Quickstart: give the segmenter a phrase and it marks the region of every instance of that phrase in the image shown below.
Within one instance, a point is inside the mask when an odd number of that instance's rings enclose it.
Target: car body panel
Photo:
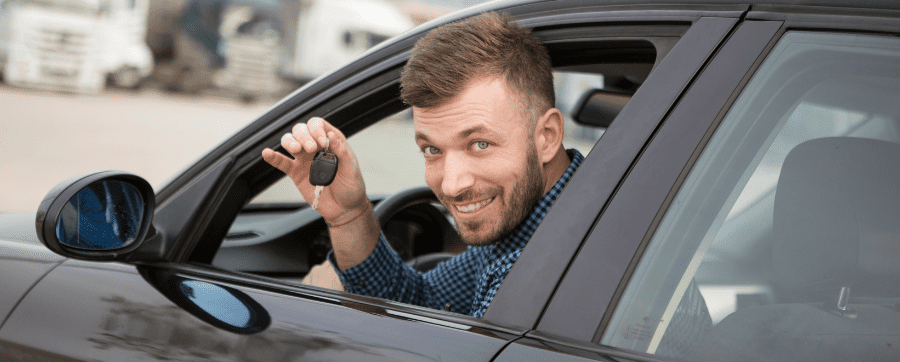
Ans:
[[[23,214],[0,214],[0,277],[0,318],[0,329],[13,310],[20,302],[22,297],[48,272],[61,263],[65,258],[53,253],[38,242],[34,229],[34,214],[21,213]]]
[[[667,359],[653,355],[583,342],[568,340],[563,341],[558,338],[544,335],[539,332],[533,332],[527,336],[517,340],[505,348],[495,361],[511,362],[516,361],[530,362],[545,361],[549,360],[571,362],[600,361],[615,361],[619,362],[630,361],[653,362],[666,361]]]
[[[305,360],[365,361],[386,359],[409,361],[435,360],[477,361],[493,355],[515,335],[456,323],[430,323],[410,318],[409,314],[359,303],[343,302],[334,298],[306,296],[201,277],[157,267],[144,267],[115,263],[103,264],[69,261],[57,268],[27,295],[0,333],[0,340],[4,344],[0,357],[53,355],[76,361],[163,360],[272,361]],[[176,303],[178,290],[165,282],[173,277],[242,292],[255,301],[271,319],[271,324],[258,333],[236,333],[213,327],[203,315],[191,314],[188,307]]]

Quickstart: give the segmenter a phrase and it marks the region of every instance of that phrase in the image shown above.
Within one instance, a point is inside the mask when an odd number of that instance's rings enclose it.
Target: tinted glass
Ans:
[[[866,35],[789,32],[781,39],[725,117],[688,176],[654,234],[600,342],[604,344],[690,360],[880,360],[897,358],[900,324],[897,303],[900,297],[900,172],[900,39]]]
[[[139,231],[143,216],[144,204],[139,191],[129,184],[118,181],[98,181],[87,186],[71,197],[60,212],[56,232],[58,240],[64,245],[75,248],[94,250],[107,250],[121,248],[129,245],[134,241]]]

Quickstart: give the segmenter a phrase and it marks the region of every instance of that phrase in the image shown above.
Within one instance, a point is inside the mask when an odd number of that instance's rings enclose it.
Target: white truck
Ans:
[[[283,2],[282,7],[296,7],[296,9],[286,9],[278,14],[284,16],[281,20],[283,28],[294,30],[283,42],[285,49],[279,70],[282,75],[301,81],[308,81],[337,68],[355,58],[367,49],[379,43],[414,27],[412,19],[393,4],[383,0],[308,0]]]
[[[220,88],[234,90],[246,101],[261,95],[282,93],[286,86],[291,87],[281,79],[286,78],[303,83],[339,67],[352,60],[367,49],[376,44],[411,28],[415,25],[409,16],[400,11],[395,5],[383,0],[300,0],[272,2],[268,0],[231,1],[224,9],[220,29],[221,39],[218,50],[225,61],[225,67],[215,74],[214,84]]]
[[[116,86],[131,88],[137,86],[141,80],[149,75],[153,67],[153,58],[145,39],[147,20],[148,0],[0,0],[0,60],[4,82],[14,86],[80,93],[95,93],[101,91],[109,80]]]

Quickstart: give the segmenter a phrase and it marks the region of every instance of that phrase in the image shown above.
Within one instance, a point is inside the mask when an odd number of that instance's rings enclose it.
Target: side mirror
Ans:
[[[575,107],[573,112],[572,117],[577,123],[589,126],[604,128],[608,128],[616,117],[630,100],[633,94],[625,92],[618,92],[599,89],[592,89],[584,94]]]
[[[39,207],[36,219],[37,236],[41,242],[51,250],[63,256],[77,259],[97,261],[122,261],[156,231],[152,228],[152,217],[155,204],[155,196],[149,183],[140,177],[122,172],[108,171],[68,179],[55,186],[46,196]]]

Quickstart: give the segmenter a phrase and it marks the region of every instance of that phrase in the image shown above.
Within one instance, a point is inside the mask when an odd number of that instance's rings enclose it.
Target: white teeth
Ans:
[[[474,204],[472,204],[464,206],[456,206],[457,210],[461,212],[466,213],[473,212],[483,207],[489,203],[493,200],[493,197],[482,202]]]

